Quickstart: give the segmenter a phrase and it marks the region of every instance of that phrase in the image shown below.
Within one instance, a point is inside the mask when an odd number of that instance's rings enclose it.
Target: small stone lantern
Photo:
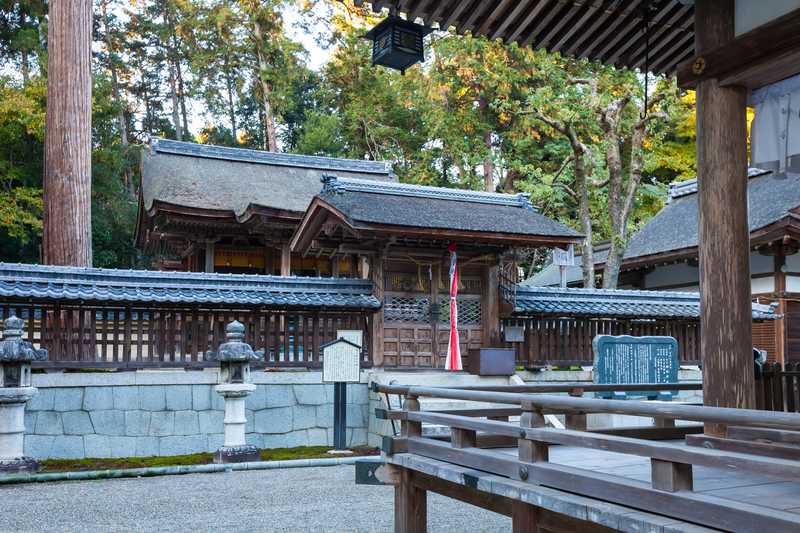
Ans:
[[[0,472],[7,473],[36,472],[40,466],[35,459],[24,456],[24,437],[25,433],[24,416],[25,404],[36,394],[37,389],[31,386],[31,362],[47,360],[47,351],[34,348],[31,343],[23,339],[24,320],[11,315],[4,323],[3,339],[0,343]]]
[[[224,444],[215,454],[215,462],[224,463],[254,461],[259,459],[259,451],[255,446],[246,444],[245,437],[246,416],[245,411],[245,398],[257,388],[250,381],[250,362],[260,360],[262,356],[253,351],[250,345],[244,342],[245,326],[237,321],[233,321],[226,326],[226,342],[220,345],[219,349],[211,358],[220,362],[220,384],[216,386],[216,392],[224,397],[225,403],[224,426]]]

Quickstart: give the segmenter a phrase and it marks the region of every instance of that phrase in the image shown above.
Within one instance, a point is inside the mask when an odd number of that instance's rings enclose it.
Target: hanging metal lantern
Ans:
[[[391,14],[363,36],[373,42],[372,61],[373,65],[382,65],[397,70],[404,74],[405,70],[416,63],[424,61],[424,55],[423,38],[433,30]]]

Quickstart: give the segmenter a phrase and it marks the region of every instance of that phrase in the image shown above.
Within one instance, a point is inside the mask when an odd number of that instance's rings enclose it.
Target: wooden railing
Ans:
[[[368,350],[369,316],[356,313],[275,310],[237,307],[184,307],[167,304],[106,305],[33,303],[21,301],[0,303],[0,320],[15,314],[26,321],[25,337],[37,347],[47,348],[50,360],[34,364],[39,367],[71,368],[104,367],[127,369],[150,367],[200,367],[217,365],[207,360],[206,354],[216,349],[223,340],[225,325],[235,319],[246,326],[246,341],[256,350],[263,350],[265,361],[254,366],[295,367],[320,367],[320,345],[335,339],[338,330],[359,330],[363,332],[365,350],[362,356],[362,366],[371,366]]]
[[[771,411],[800,412],[800,363],[787,363],[783,369],[778,363],[765,363],[761,379],[756,379],[756,408]]]
[[[672,425],[678,420],[717,424],[727,427],[800,436],[800,414],[699,406],[665,402],[650,402],[592,399],[558,395],[407,386],[375,385],[374,390],[389,394],[405,394],[406,400],[403,410],[386,412],[385,417],[401,421],[401,436],[386,438],[383,448],[389,462],[404,470],[398,486],[397,513],[414,512],[405,500],[417,498],[422,493],[407,484],[405,472],[427,464],[443,479],[463,479],[462,494],[466,501],[482,501],[470,491],[492,490],[493,482],[483,483],[479,476],[487,476],[487,480],[507,479],[549,488],[695,524],[728,531],[800,531],[800,514],[784,510],[768,497],[751,502],[708,491],[694,492],[693,469],[697,467],[716,469],[724,476],[743,473],[763,479],[764,484],[776,483],[777,491],[786,485],[779,480],[800,480],[800,460],[762,454],[691,446],[681,443],[649,440],[646,434],[622,435],[586,430],[586,415],[594,412],[653,418]],[[589,463],[595,452],[601,465],[606,451],[645,459],[643,471],[633,476],[623,473],[598,471]],[[418,400],[422,397],[504,404],[499,408],[464,411],[436,412],[422,411]],[[579,460],[550,462],[551,448],[557,445],[575,448]],[[423,436],[422,423],[442,425],[451,428],[448,440]],[[491,419],[493,410],[505,414],[510,405],[520,410],[519,424]],[[545,414],[566,414],[566,429],[546,428]],[[517,447],[516,455],[492,447]],[[639,390],[662,385],[638,384]],[[435,463],[420,463],[415,457],[425,458]],[[514,485],[518,495],[523,485]],[[629,472],[633,463],[626,463]]]
[[[524,341],[511,343],[516,351],[517,364],[528,368],[555,365],[565,366],[574,365],[591,365],[593,361],[592,341],[597,334],[645,336],[657,335],[672,336],[678,341],[680,362],[687,364],[697,364],[700,359],[700,327],[697,321],[669,320],[659,319],[647,320],[588,318],[541,318],[531,318],[509,319],[504,322],[508,326],[524,326]]]

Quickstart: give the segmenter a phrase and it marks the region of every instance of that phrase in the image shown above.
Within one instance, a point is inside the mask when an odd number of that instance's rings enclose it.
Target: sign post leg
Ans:
[[[346,382],[336,382],[334,385],[334,448],[337,450],[347,450],[346,435],[346,429],[347,425],[346,418]]]

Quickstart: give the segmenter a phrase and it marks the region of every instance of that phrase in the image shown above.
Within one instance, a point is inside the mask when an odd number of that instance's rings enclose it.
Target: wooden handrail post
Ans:
[[[417,421],[403,420],[401,428],[401,435],[404,437],[421,437],[422,433],[422,423]],[[415,396],[407,396],[403,405],[404,410],[409,411],[420,411],[420,404],[418,398]]]
[[[395,500],[394,529],[395,533],[423,533],[427,531],[427,492],[413,483],[413,471],[406,468],[400,468],[399,482],[395,487]]]
[[[587,415],[584,413],[575,414],[571,413],[567,413],[565,416],[565,425],[566,429],[582,431],[586,431],[587,427]],[[572,397],[582,397],[584,392],[582,388],[575,388],[567,394]]]
[[[526,463],[541,462],[547,462],[549,459],[549,447],[546,443],[534,441],[524,438],[518,439],[519,451],[519,460]],[[520,417],[520,428],[526,428],[545,427],[545,419],[541,410],[526,402],[522,406],[523,411]],[[520,471],[520,476],[523,480],[527,480],[527,469],[523,466]]]
[[[693,483],[692,464],[687,464],[661,460],[653,458],[651,460],[651,483],[653,488],[660,490],[671,492],[675,492],[683,490],[693,491]]]

